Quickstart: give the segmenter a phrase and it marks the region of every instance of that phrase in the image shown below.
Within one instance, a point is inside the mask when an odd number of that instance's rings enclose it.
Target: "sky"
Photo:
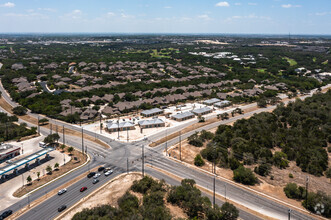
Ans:
[[[24,32],[31,33],[35,32],[42,33],[93,33],[97,32],[106,33],[200,33],[239,34],[318,34],[331,35],[331,0],[223,0],[219,1],[209,0],[0,0],[0,33]]]

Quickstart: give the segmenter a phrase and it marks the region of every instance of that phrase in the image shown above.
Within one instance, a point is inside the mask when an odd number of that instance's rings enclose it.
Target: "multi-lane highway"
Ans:
[[[147,140],[140,141],[135,143],[121,143],[116,141],[112,141],[108,138],[102,135],[94,133],[90,131],[83,132],[101,140],[110,145],[109,150],[91,141],[84,139],[84,145],[88,147],[88,152],[91,157],[90,166],[86,166],[73,172],[33,193],[10,207],[14,212],[25,206],[30,202],[61,186],[70,180],[88,171],[88,168],[92,168],[101,165],[112,166],[116,171],[110,178],[115,176],[122,172],[126,172],[128,158],[130,170],[134,169],[141,170],[141,146],[145,145],[145,151],[146,161],[156,167],[178,176],[180,178],[190,178],[195,180],[197,184],[206,188],[212,191],[212,177],[210,175],[164,157],[163,151],[165,144],[152,148],[148,147],[148,143],[159,139],[165,136],[165,133],[160,133],[152,136]],[[221,179],[217,179],[216,184],[216,192],[221,195],[225,196],[225,184],[227,185],[226,192],[226,197],[230,200],[232,200],[257,212],[279,219],[287,219],[289,206],[275,201],[274,200]],[[70,206],[87,194],[107,180],[107,178],[101,177],[100,182],[94,186],[88,185],[89,190],[84,193],[79,193],[79,188],[85,184],[91,184],[88,181],[85,177],[68,188],[68,192],[60,197],[53,196],[24,214],[22,219],[35,219],[36,216],[41,216],[45,219],[51,219],[57,215],[57,208],[65,201],[68,201],[66,205]],[[274,108],[275,106],[270,107],[234,117],[228,120],[220,121],[198,129],[198,130],[214,128],[220,124],[226,123],[246,117],[252,114],[260,112]],[[179,183],[171,177],[154,169],[146,168],[146,173],[158,178],[163,177],[169,184]],[[81,138],[77,136],[70,136],[66,135],[66,143],[78,149],[82,146]],[[296,211],[292,211],[292,219],[313,219],[309,215]],[[75,131],[81,131],[80,127],[56,120],[56,124]],[[0,90],[5,100],[13,106],[17,105],[10,98],[0,84]],[[240,216],[244,219],[253,219],[252,215],[240,210]],[[179,139],[175,138],[167,142],[168,147],[177,143]],[[41,127],[41,133],[45,135],[49,134],[49,130]],[[168,135],[182,128],[168,129]],[[182,139],[194,133],[195,131],[183,134]],[[37,118],[39,115],[28,113],[33,117]],[[67,196],[72,196],[72,198],[65,200]],[[50,123],[54,123],[53,119]],[[60,142],[63,140],[61,136]],[[28,125],[32,126],[29,122]]]

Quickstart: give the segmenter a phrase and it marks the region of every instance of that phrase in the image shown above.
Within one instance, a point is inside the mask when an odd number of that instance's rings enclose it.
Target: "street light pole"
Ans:
[[[216,174],[214,174],[213,183],[213,207],[215,210],[215,191],[216,177],[215,179]]]
[[[180,162],[182,160],[181,155],[181,132],[180,130],[179,142],[180,142],[179,149],[180,153],[179,151],[180,155]]]
[[[63,143],[65,146],[65,129],[63,124]]]
[[[82,131],[81,129],[82,133],[81,131],[82,135],[82,152],[84,155],[84,141],[83,134],[84,132],[82,127]]]
[[[167,133],[167,127],[166,130],[166,140],[165,151],[167,157],[167,140],[168,142]]]
[[[288,220],[292,219],[291,218],[291,211],[293,210],[289,209],[288,210]]]
[[[129,173],[129,162],[127,157],[127,173]]]
[[[142,174],[144,178],[144,145],[142,145]]]

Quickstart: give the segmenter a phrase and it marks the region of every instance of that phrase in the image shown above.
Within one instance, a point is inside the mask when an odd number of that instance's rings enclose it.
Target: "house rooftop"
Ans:
[[[151,125],[159,124],[163,124],[165,122],[161,119],[157,118],[149,120],[143,120],[138,122],[138,123],[140,126]]]
[[[170,117],[177,119],[181,119],[189,117],[195,116],[192,112],[186,111],[188,112],[185,112],[173,115]]]
[[[162,113],[164,111],[162,109],[156,108],[152,108],[154,109],[145,110],[141,112],[141,114],[148,115],[159,113]]]

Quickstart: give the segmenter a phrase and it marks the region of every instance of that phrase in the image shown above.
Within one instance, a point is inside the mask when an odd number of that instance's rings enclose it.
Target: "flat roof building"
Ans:
[[[1,144],[0,147],[0,161],[7,159],[9,159],[19,155],[20,153],[21,148],[19,147],[14,146],[9,144]]]
[[[222,101],[220,99],[216,98],[211,98],[213,99],[206,100],[202,103],[208,105],[214,105],[212,104]]]
[[[192,114],[193,113],[198,116],[199,116],[211,113],[212,111],[213,110],[209,107],[202,107],[204,108],[200,108],[192,110]]]
[[[186,111],[188,112],[185,112],[177,114],[171,116],[172,119],[178,121],[184,121],[195,117],[195,116],[192,112]]]
[[[158,115],[163,113],[164,111],[162,109],[156,108],[152,108],[154,109],[145,110],[141,112],[141,115],[145,117],[150,117]]]
[[[161,119],[157,118],[149,120],[143,120],[138,122],[138,123],[141,129],[142,128],[148,128],[163,127],[165,126],[165,122]]]
[[[131,122],[123,122],[117,123],[119,122],[114,123],[111,121],[106,123],[106,127],[109,132],[115,132],[120,131],[133,130],[135,129],[134,124]]]
[[[231,102],[227,100],[225,100],[220,102],[214,103],[215,108],[216,107],[221,108],[231,105]]]

